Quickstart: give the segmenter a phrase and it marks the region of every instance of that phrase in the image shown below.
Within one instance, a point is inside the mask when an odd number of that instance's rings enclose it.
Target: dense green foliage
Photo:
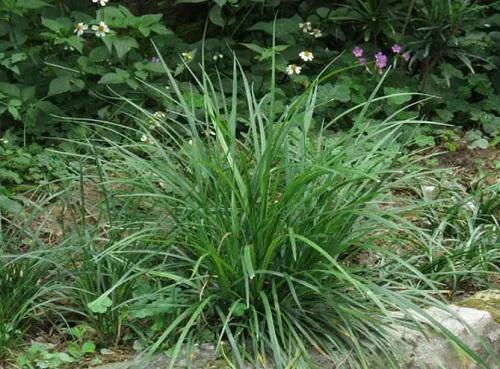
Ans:
[[[68,368],[109,348],[124,345],[139,352],[168,350],[173,357],[184,359],[186,347],[210,341],[230,367],[315,368],[318,360],[349,368],[400,367],[400,343],[394,339],[394,328],[423,329],[416,317],[425,316],[433,330],[448,337],[463,354],[487,369],[486,357],[479,357],[423,310],[430,305],[446,310],[445,299],[497,285],[500,268],[500,206],[496,156],[500,133],[500,4],[496,1],[440,0],[291,0],[168,0],[164,1],[70,0],[5,0],[0,2],[0,357],[17,369]],[[487,171],[470,179],[456,178],[457,171],[429,167],[438,162],[432,147],[452,152],[493,152]],[[37,339],[55,331],[64,343]]]

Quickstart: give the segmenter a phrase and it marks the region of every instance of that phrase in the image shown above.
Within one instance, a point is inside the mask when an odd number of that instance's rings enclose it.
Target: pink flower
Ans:
[[[353,50],[353,52],[352,50],[354,56],[358,58],[361,58],[363,55],[363,49],[359,48],[361,47],[356,46]]]
[[[362,57],[361,56],[358,60],[361,66],[362,65],[366,65],[366,58]]]
[[[403,55],[403,59],[408,62],[411,58],[411,53],[409,52],[405,52]]]
[[[381,52],[377,52],[375,55],[375,64],[378,69],[381,70],[387,66],[388,59],[386,55]]]
[[[392,46],[392,50],[395,54],[399,54],[401,51],[401,46],[399,44],[395,44]]]

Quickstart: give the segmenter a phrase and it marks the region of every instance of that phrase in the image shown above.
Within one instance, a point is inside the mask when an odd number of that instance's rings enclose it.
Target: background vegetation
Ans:
[[[318,359],[352,368],[397,367],[400,357],[390,329],[396,325],[421,328],[413,318],[429,305],[444,307],[444,301],[497,285],[500,261],[499,224],[498,145],[500,141],[500,2],[494,1],[440,0],[395,0],[283,1],[241,0],[113,1],[3,0],[0,7],[0,359],[14,368],[55,368],[98,363],[110,353],[166,350],[182,359],[194,344],[212,342],[230,367],[274,365],[278,368],[311,368]],[[478,357],[454,337],[449,337],[464,353],[487,369],[487,358]],[[447,335],[437,323],[433,328]]]

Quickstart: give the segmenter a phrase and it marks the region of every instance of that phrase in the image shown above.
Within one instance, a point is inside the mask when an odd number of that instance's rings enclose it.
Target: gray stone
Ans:
[[[500,324],[496,323],[491,314],[485,311],[453,306],[449,306],[450,313],[434,307],[426,310],[430,316],[464,343],[473,351],[485,360],[491,369],[500,369],[499,363],[500,347]],[[477,369],[481,368],[478,364],[474,363],[459,347],[444,336],[431,331],[425,334],[402,328],[399,332],[399,337],[405,344],[405,353],[406,363],[402,366],[406,369]],[[421,317],[422,322],[426,323],[427,318]]]

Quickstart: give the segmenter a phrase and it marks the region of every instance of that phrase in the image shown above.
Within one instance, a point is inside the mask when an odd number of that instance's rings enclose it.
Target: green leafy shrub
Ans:
[[[124,6],[108,6],[97,9],[96,3],[71,1],[59,7],[56,1],[6,1],[0,7],[0,56],[4,58],[0,65],[0,75],[3,81],[0,85],[0,113],[6,121],[1,124],[22,128],[28,137],[47,133],[61,137],[65,129],[53,120],[49,115],[86,115],[99,116],[95,113],[104,107],[103,115],[110,104],[102,102],[97,95],[104,92],[104,85],[123,85],[135,91],[139,86],[134,78],[147,79],[154,75],[157,68],[147,55],[150,45],[148,40],[156,35],[167,35],[169,30],[160,22],[162,14],[150,14],[135,16]]]

